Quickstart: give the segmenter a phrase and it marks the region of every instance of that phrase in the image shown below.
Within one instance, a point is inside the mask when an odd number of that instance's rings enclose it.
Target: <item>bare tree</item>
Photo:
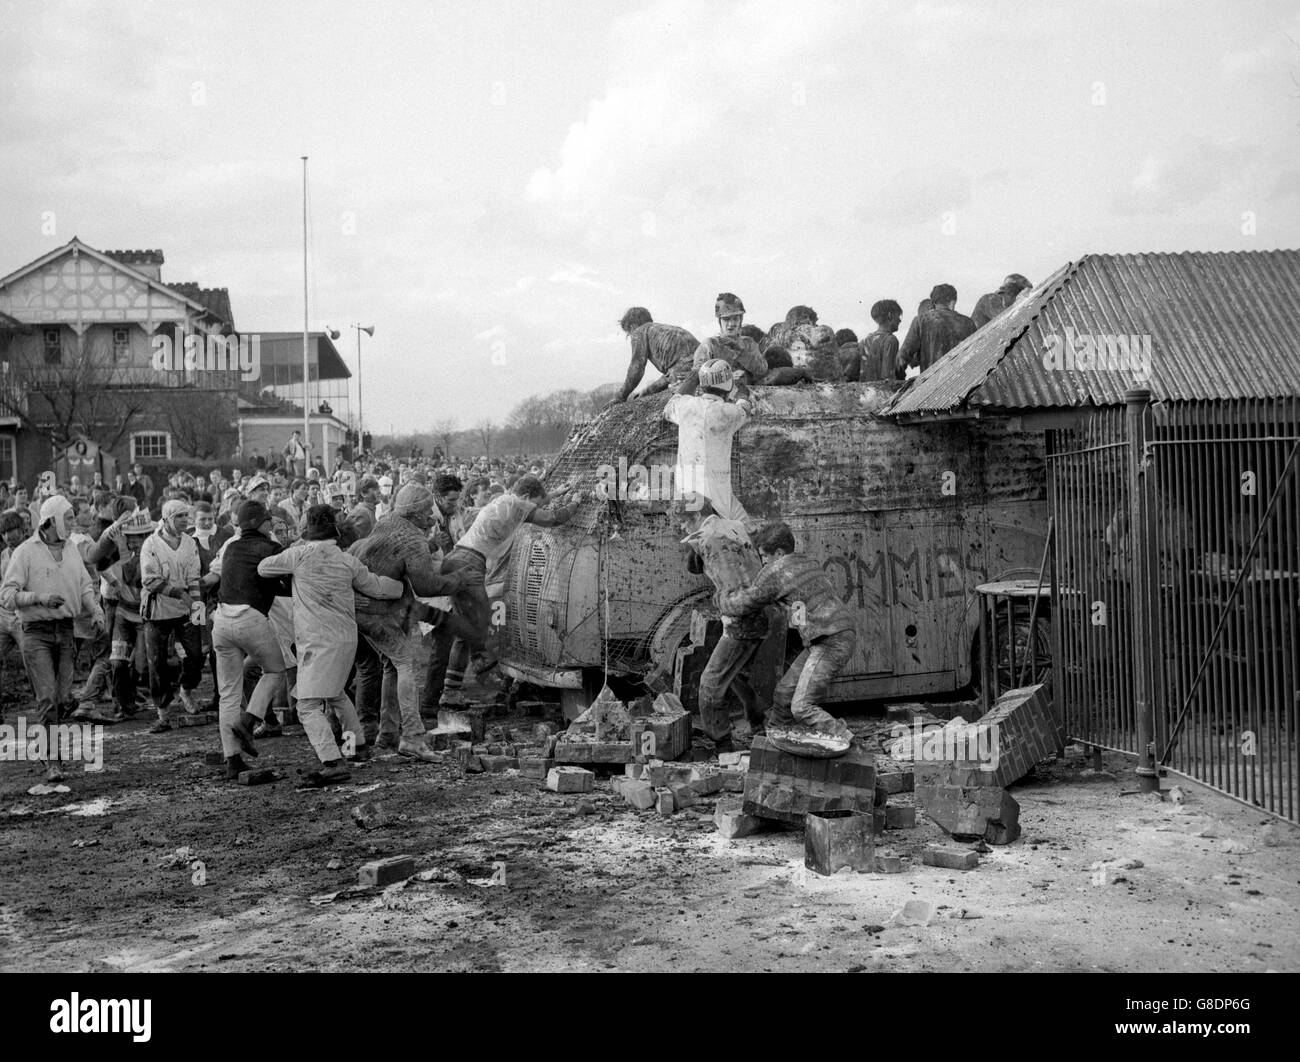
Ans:
[[[476,438],[482,444],[484,456],[491,458],[491,443],[498,430],[493,420],[487,419],[478,423],[474,429]]]
[[[163,396],[160,401],[169,430],[181,450],[198,459],[225,457],[232,453],[238,438],[238,431],[232,418],[233,409],[230,403],[222,401],[220,396],[206,391],[186,389]]]

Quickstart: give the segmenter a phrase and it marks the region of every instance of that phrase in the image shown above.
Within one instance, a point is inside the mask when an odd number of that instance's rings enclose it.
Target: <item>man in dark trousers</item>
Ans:
[[[975,331],[976,327],[971,318],[957,312],[954,308],[957,297],[956,289],[950,284],[939,284],[933,288],[930,297],[932,308],[914,318],[900,350],[900,360],[906,368],[919,367],[922,372]]]
[[[837,594],[821,565],[808,555],[796,552],[793,534],[787,523],[775,522],[764,525],[753,538],[764,565],[751,586],[718,594],[721,613],[738,618],[750,616],[771,604],[779,604],[787,610],[791,624],[799,631],[805,647],[778,684],[767,723],[768,730],[802,728],[847,745],[852,736],[845,723],[829,715],[819,704],[827,698],[832,680],[846,667],[856,647],[856,631],[853,615]]]

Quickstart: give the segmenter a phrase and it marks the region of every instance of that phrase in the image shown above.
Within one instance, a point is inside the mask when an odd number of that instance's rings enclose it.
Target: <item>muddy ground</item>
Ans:
[[[14,971],[278,970],[493,971],[962,971],[966,970],[1255,971],[1300,969],[1300,842],[1296,829],[1216,794],[1182,782],[1184,804],[1136,795],[1130,760],[1109,755],[1100,774],[1080,749],[1044,765],[1012,791],[1021,805],[1022,839],[984,854],[977,869],[962,873],[923,866],[918,849],[946,838],[933,823],[886,833],[878,850],[908,857],[905,873],[817,876],[804,870],[802,832],[779,829],[731,842],[715,834],[711,800],[668,818],[634,810],[611,792],[607,777],[587,796],[555,795],[517,773],[464,775],[454,765],[417,765],[389,754],[355,770],[352,783],[329,791],[295,791],[296,772],[315,763],[300,726],[262,744],[261,765],[277,768],[286,780],[253,789],[226,782],[203,754],[219,749],[214,725],[149,736],[144,721],[107,728],[102,773],[69,772],[67,794],[29,795],[43,777],[34,764],[0,762],[0,969]],[[360,863],[395,854],[413,854],[424,877],[384,889],[353,891]],[[1142,861],[1113,884],[1094,884],[1093,862],[1125,857]],[[891,925],[891,916],[908,900],[925,900],[934,910],[929,925]],[[392,820],[365,830],[349,814],[363,802],[378,802]],[[878,713],[849,719],[864,740],[877,744],[886,727]],[[6,721],[21,708],[9,685]],[[196,884],[191,859],[204,863],[205,884]],[[506,882],[489,883],[502,863]]]

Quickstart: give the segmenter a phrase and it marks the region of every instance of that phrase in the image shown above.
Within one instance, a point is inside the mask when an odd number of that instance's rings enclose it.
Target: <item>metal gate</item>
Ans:
[[[1295,400],[1167,404],[1153,409],[1144,393],[1136,393],[1126,409],[1103,409],[1049,438],[1049,489],[1056,529],[1053,591],[1055,682],[1064,724],[1074,740],[1139,756],[1139,775],[1152,782],[1158,770],[1176,772],[1281,817],[1300,822],[1300,760],[1297,755],[1297,715],[1300,710],[1300,403]]]

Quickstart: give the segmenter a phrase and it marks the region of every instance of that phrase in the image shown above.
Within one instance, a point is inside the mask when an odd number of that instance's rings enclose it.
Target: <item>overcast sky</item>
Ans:
[[[1012,270],[1036,280],[1087,252],[1268,249],[1300,246],[1300,14],[1293,0],[838,4],[829,0],[619,3],[602,0],[385,3],[319,2],[70,3],[0,0],[0,276],[76,236],[98,248],[163,248],[163,279],[229,287],[239,331],[301,328],[301,154],[310,159],[311,326],[376,325],[363,351],[367,426],[414,430],[442,417],[501,419],[528,394],[621,379],[629,350],[615,323],[629,304],[707,335],[716,292],[736,291],[764,329],[795,303],[812,304],[826,324],[868,331],[870,303],[893,296],[909,314],[937,281],[955,284],[963,312]],[[339,346],[355,372],[355,341],[346,332]]]

